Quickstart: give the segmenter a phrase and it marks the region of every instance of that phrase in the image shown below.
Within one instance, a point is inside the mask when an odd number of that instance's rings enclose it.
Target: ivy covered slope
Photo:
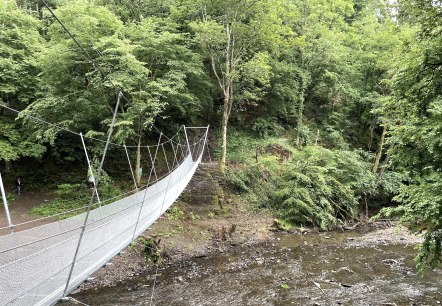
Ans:
[[[148,157],[141,146],[155,142],[151,124],[172,135],[181,125],[211,125],[210,144],[232,189],[259,209],[271,209],[284,226],[316,226],[323,229],[331,229],[349,220],[376,213],[384,207],[379,216],[399,218],[404,225],[426,237],[418,259],[420,269],[441,263],[442,191],[441,187],[442,71],[442,5],[441,1],[405,0],[397,4],[384,0],[310,0],[147,0],[143,1],[115,0],[47,0],[48,4],[100,67],[101,72],[95,68],[40,1],[22,0],[2,0],[0,7],[0,166],[7,185],[11,185],[17,176],[25,176],[24,188],[59,190],[57,201],[34,211],[45,215],[81,206],[83,198],[70,198],[69,193],[87,194],[85,160],[81,143],[77,138],[31,117],[36,117],[102,140],[111,122],[117,87],[128,98],[120,104],[113,141],[133,146],[133,166],[137,169],[144,166]],[[111,148],[105,169],[108,176],[104,194],[112,197],[126,188],[125,155]],[[89,141],[88,146],[92,160],[99,160],[103,144]],[[139,171],[135,171],[137,184],[143,181]]]

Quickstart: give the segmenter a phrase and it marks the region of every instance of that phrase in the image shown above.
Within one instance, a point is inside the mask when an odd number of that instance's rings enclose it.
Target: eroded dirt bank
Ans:
[[[114,286],[150,271],[156,267],[155,263],[146,258],[147,254],[143,249],[146,244],[146,240],[152,240],[159,243],[159,248],[162,253],[163,266],[170,266],[192,258],[201,258],[224,252],[237,246],[260,244],[272,240],[274,236],[272,229],[273,220],[271,215],[246,212],[237,207],[235,213],[217,210],[206,212],[188,206],[184,203],[178,203],[175,209],[162,218],[147,231],[133,244],[112,260],[109,264],[98,271],[91,279],[80,286],[79,290],[84,290]],[[175,215],[186,214],[180,217]]]

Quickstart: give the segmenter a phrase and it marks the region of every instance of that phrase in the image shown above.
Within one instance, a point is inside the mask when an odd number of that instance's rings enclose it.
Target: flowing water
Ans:
[[[236,246],[226,251],[203,258],[195,258],[159,270],[152,305],[440,305],[442,301],[442,269],[428,270],[423,277],[416,275],[413,261],[416,251],[414,245],[396,244],[381,244],[372,245],[358,242],[357,237],[362,234],[354,233],[339,233],[303,235],[283,234],[272,243],[262,245]],[[116,287],[84,291],[72,296],[82,302],[91,305],[149,305],[152,291],[153,275],[146,275]]]

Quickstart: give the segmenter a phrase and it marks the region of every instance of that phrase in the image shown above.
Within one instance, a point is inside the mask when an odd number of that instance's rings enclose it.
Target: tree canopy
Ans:
[[[61,127],[101,139],[110,125],[119,90],[123,93],[115,128],[114,142],[136,146],[135,169],[141,168],[143,161],[142,144],[151,141],[153,124],[163,131],[173,131],[183,124],[199,126],[209,124],[213,127],[210,144],[220,164],[220,170],[238,193],[244,192],[259,205],[270,207],[287,223],[302,225],[310,224],[328,229],[369,210],[383,208],[381,215],[392,217],[397,215],[401,223],[425,238],[418,260],[420,269],[440,263],[442,246],[442,137],[442,5],[440,1],[332,0],[189,0],[105,1],[101,0],[47,1],[51,8],[80,45],[82,50],[40,1],[2,0],[0,4],[0,165],[10,178],[19,173],[30,172],[36,161],[50,168],[53,159],[72,163],[72,170],[82,158],[79,141],[65,134]],[[139,183],[139,171],[135,171]]]

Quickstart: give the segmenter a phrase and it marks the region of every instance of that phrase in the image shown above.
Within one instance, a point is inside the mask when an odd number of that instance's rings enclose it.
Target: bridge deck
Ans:
[[[0,305],[50,305],[56,303],[63,295],[85,217],[85,213],[76,216],[23,231],[0,237]],[[69,285],[68,292],[73,290],[93,273],[128,245],[154,222],[172,205],[188,184],[201,160],[201,155],[195,162],[189,153],[181,165],[164,178],[153,185],[136,193],[107,205],[91,210],[80,246]]]

